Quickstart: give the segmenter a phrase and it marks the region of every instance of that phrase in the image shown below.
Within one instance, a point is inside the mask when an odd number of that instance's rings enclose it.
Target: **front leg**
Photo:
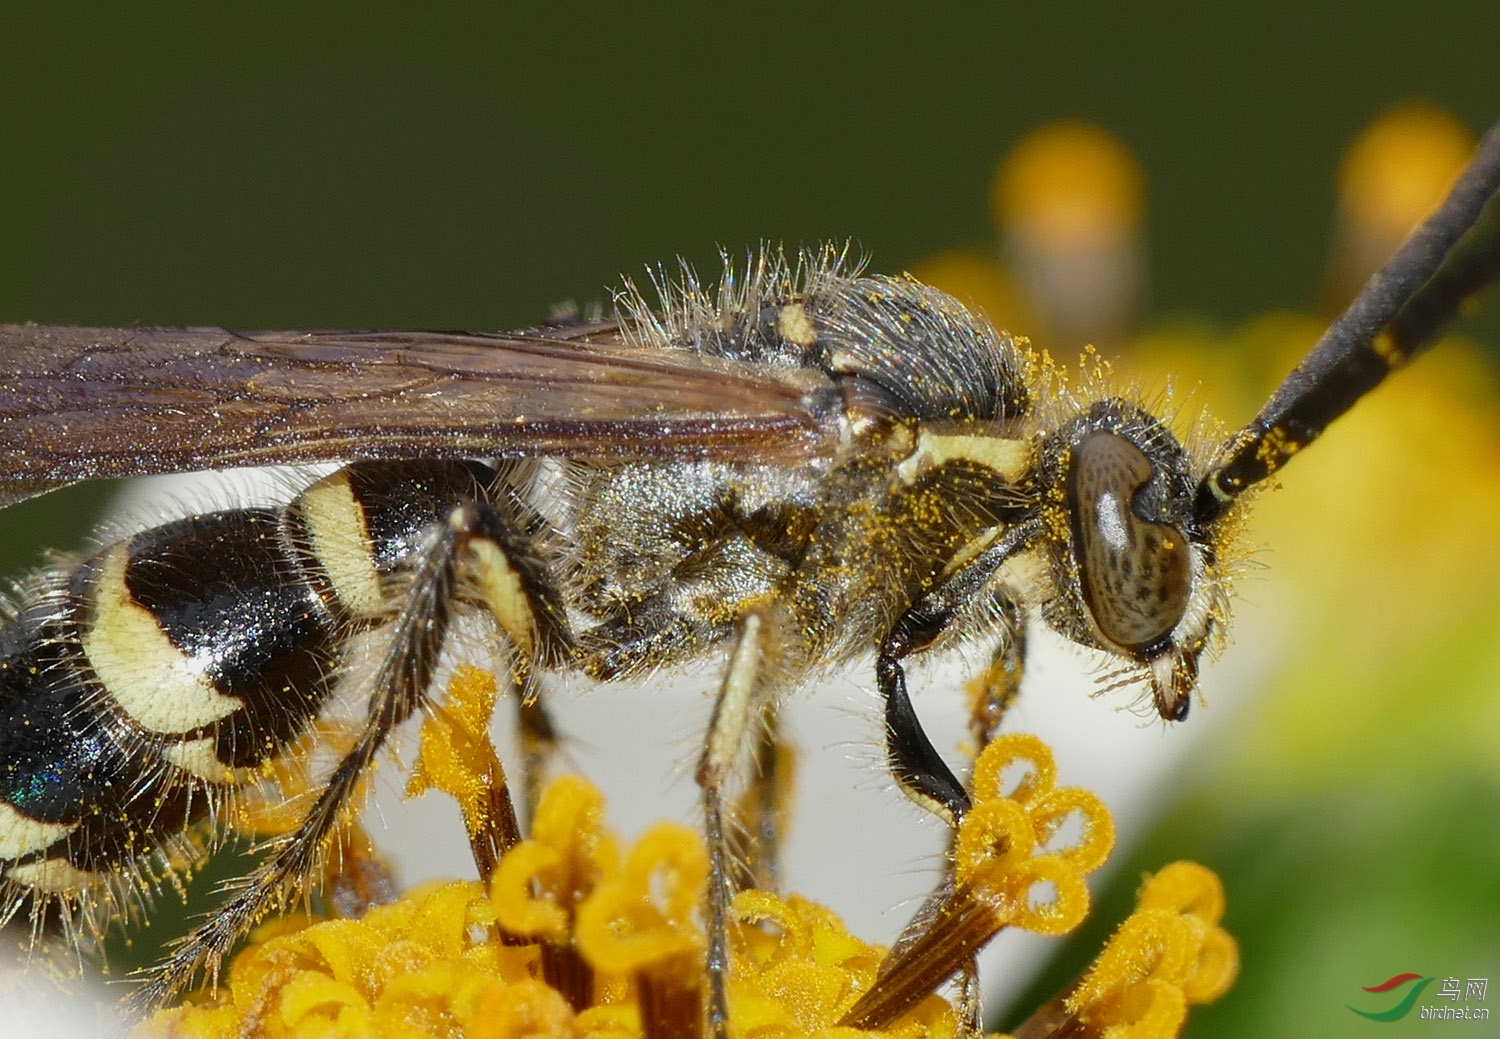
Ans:
[[[1021,523],[1007,528],[993,545],[956,570],[908,609],[881,642],[876,661],[877,681],[885,707],[888,763],[893,776],[907,797],[945,819],[955,831],[972,802],[967,791],[932,745],[911,705],[901,660],[938,644],[955,623],[987,596],[1002,626],[1001,636],[985,669],[970,685],[969,729],[975,757],[993,738],[1007,708],[1017,695],[1024,671],[1025,617],[1015,600],[994,587],[995,576],[1003,564],[1035,539],[1040,529],[1033,523]],[[882,991],[931,990],[954,974],[955,963],[910,963],[900,954],[928,933],[953,890],[953,876],[949,870],[903,930],[883,964],[875,987],[867,999]],[[971,958],[961,965],[961,1000],[971,1035],[982,1033],[977,988],[977,961]],[[877,1011],[853,1015],[843,1023],[881,1029],[894,1018]]]
[[[989,666],[979,678],[971,706],[970,731],[975,736],[976,752],[991,738],[1020,683],[1024,652],[1024,618],[1015,603],[992,587],[999,568],[1039,536],[1040,524],[1032,520],[1008,526],[994,543],[952,573],[905,611],[881,642],[876,657],[877,683],[884,703],[888,762],[892,775],[908,797],[956,826],[969,806],[969,795],[928,739],[910,702],[902,660],[937,644],[981,599],[989,598],[1004,622],[1005,631]]]
[[[1027,637],[1024,613],[1014,599],[1004,598],[995,604],[1002,619],[1003,632],[983,671],[970,681],[968,688],[970,713],[969,724],[972,756],[976,758],[994,738],[1006,714],[1018,695],[1024,674]]]

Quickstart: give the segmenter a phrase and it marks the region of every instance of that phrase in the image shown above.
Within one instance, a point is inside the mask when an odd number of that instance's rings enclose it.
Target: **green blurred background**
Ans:
[[[536,321],[557,301],[602,299],[621,274],[681,254],[712,271],[718,248],[852,238],[881,270],[899,270],[944,247],[988,245],[987,192],[996,161],[1030,128],[1064,115],[1089,119],[1134,148],[1147,174],[1151,320],[1189,314],[1226,329],[1269,308],[1307,308],[1315,298],[1333,219],[1333,174],[1347,141],[1385,105],[1416,96],[1442,104],[1477,133],[1500,114],[1496,74],[1500,5],[1357,5],[1267,0],[1239,13],[1201,5],[952,5],[499,5],[481,14],[417,5],[363,8],[259,5],[230,13],[195,5],[114,8],[67,6],[10,11],[0,32],[0,320],[116,324],[220,324],[232,327],[513,327]],[[1277,757],[1274,795],[1225,801],[1222,789],[1255,790],[1253,775],[1222,781],[1164,825],[1141,867],[1195,854],[1223,871],[1246,959],[1243,982],[1194,1035],[1363,1034],[1376,1026],[1342,1009],[1365,986],[1401,971],[1500,975],[1496,776],[1468,749],[1456,768],[1381,754],[1308,792],[1295,781],[1330,749],[1320,742],[1295,766]],[[19,507],[5,519],[0,569],[10,574],[36,560],[41,545],[75,546],[93,518],[99,495],[83,488]],[[1441,711],[1467,746],[1496,747],[1492,713],[1476,728],[1419,657],[1411,666],[1412,713]],[[1437,659],[1449,663],[1468,645],[1495,642],[1494,614],[1465,612]],[[1311,921],[1333,899],[1370,926],[1347,934]],[[1332,864],[1332,891],[1308,895],[1313,860]],[[1350,947],[1382,943],[1369,966],[1344,962]],[[1299,724],[1295,714],[1261,721],[1266,732]],[[1500,322],[1475,326],[1493,349]]]

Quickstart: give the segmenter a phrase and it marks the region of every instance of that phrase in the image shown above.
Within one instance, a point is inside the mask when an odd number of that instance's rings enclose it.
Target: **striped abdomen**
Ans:
[[[8,915],[27,892],[72,895],[169,850],[231,788],[302,735],[328,698],[348,632],[386,617],[393,575],[399,575],[433,523],[461,500],[483,500],[495,481],[493,469],[466,463],[364,463],[345,468],[308,488],[283,509],[238,509],[183,518],[105,548],[76,566],[45,576],[42,591],[0,629],[0,876],[12,897],[0,910]]]

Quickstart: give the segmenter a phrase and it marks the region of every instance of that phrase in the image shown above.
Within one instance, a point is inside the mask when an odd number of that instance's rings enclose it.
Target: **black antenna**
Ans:
[[[1500,203],[1494,199],[1500,186],[1500,125],[1492,126],[1444,203],[1411,234],[1398,252],[1375,274],[1294,371],[1286,377],[1252,422],[1229,440],[1197,489],[1193,518],[1201,525],[1218,520],[1238,496],[1273,474],[1390,373],[1421,352],[1474,294],[1500,275]]]

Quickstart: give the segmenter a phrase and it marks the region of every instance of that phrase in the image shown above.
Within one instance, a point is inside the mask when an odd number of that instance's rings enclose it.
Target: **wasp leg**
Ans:
[[[780,737],[774,701],[767,701],[749,715],[741,738],[753,743],[751,783],[732,811],[726,813],[727,836],[733,849],[733,884],[735,888],[757,887],[774,891],[781,834],[785,832],[795,756]],[[705,624],[701,617],[676,609],[661,596],[636,605],[626,615],[614,617],[580,633],[579,671],[600,682],[638,675],[646,664],[653,667],[666,666],[734,635],[733,626]]]
[[[705,817],[705,837],[710,857],[706,1013],[710,1035],[724,1039],[728,1028],[724,983],[728,967],[726,928],[730,898],[737,884],[768,882],[775,872],[775,856],[782,820],[778,814],[789,773],[786,754],[777,737],[771,683],[766,676],[766,648],[778,644],[771,630],[775,614],[761,605],[787,566],[739,537],[728,537],[681,569],[696,576],[675,581],[670,591],[632,602],[579,634],[576,668],[597,681],[636,677],[703,653],[707,646],[733,640],[729,666],[717,698],[696,777],[701,790]],[[752,807],[748,842],[730,830],[739,820],[725,805],[725,789],[753,741],[760,776],[748,794]],[[719,560],[742,559],[748,553],[758,560],[765,582],[748,586]]]
[[[1010,525],[995,543],[954,572],[905,611],[882,641],[876,659],[877,682],[885,707],[888,760],[893,777],[909,797],[956,826],[970,803],[966,791],[930,743],[910,702],[901,660],[937,645],[954,624],[981,603],[998,612],[1006,627],[995,657],[980,679],[971,710],[970,730],[981,745],[990,739],[1019,683],[1024,651],[1024,618],[1016,604],[992,585],[1000,567],[1039,535],[1040,525],[1032,521]]]
[[[523,805],[527,819],[534,819],[541,795],[548,779],[551,764],[556,757],[561,740],[553,719],[545,704],[545,691],[539,688],[518,690],[515,702],[516,720],[524,768],[522,787]]]
[[[753,726],[752,771],[748,787],[739,799],[733,815],[733,828],[730,834],[734,890],[754,888],[775,892],[779,886],[780,841],[787,828],[795,761],[793,750],[780,736],[776,704],[768,702],[762,709],[760,723]]]
[[[326,901],[334,914],[344,919],[358,919],[373,907],[394,901],[398,893],[397,885],[386,861],[375,849],[362,824],[352,823],[336,834],[330,857],[331,861],[322,885]]]
[[[969,805],[969,796],[930,744],[911,706],[902,670],[895,660],[877,659],[882,676],[881,692],[885,695],[888,748],[891,771],[909,797],[943,817],[955,829]],[[1006,623],[984,671],[971,682],[969,727],[974,757],[993,739],[1006,710],[1018,693],[1024,669],[1025,635],[1023,614],[1013,600],[1003,598],[995,604]],[[888,965],[901,962],[904,949],[924,935],[953,891],[953,874],[946,871],[936,890],[926,898],[896,940],[879,972],[877,988],[886,984]],[[970,1034],[981,1034],[977,962],[972,956],[957,968],[960,974],[960,1007]],[[899,624],[886,645],[888,649],[904,645],[911,652],[910,630]],[[943,974],[937,985],[954,971],[953,965],[936,969]]]
[[[1014,599],[1002,596],[993,604],[1003,620],[1000,640],[993,649],[985,669],[971,681],[968,688],[970,705],[969,731],[972,743],[972,753],[975,758],[992,741],[1010,707],[1018,696],[1024,675],[1027,640],[1024,613]]]
[[[445,520],[434,525],[411,570],[409,589],[391,626],[391,636],[371,686],[366,719],[355,741],[327,779],[316,801],[295,829],[269,842],[270,855],[213,916],[193,930],[127,1001],[139,1012],[164,1004],[190,983],[200,968],[205,968],[214,983],[224,958],[257,921],[270,912],[287,907],[307,878],[314,874],[327,843],[347,817],[365,774],[394,728],[422,707],[460,598],[456,593],[460,575],[471,574],[482,598],[515,649],[515,665],[523,682],[533,663],[567,639],[560,606],[539,560],[528,551],[524,534],[514,531],[488,503],[464,503],[453,508]]]
[[[491,547],[476,552],[474,574],[485,602],[513,648],[510,682],[522,759],[522,797],[527,819],[533,818],[561,739],[545,702],[546,693],[539,671],[573,662],[575,647],[562,597],[553,575],[555,561],[542,550],[548,523],[526,500],[515,481],[491,493],[500,514],[487,524],[484,543]]]
[[[969,794],[933,747],[911,705],[901,660],[932,647],[969,611],[981,604],[1000,620],[1000,638],[984,671],[972,682],[969,725],[975,755],[990,741],[1018,692],[1024,671],[1025,617],[1016,601],[994,586],[997,571],[1038,535],[1040,526],[1030,521],[1011,525],[998,540],[908,608],[882,642],[876,660],[877,680],[885,705],[888,762],[893,776],[909,798],[944,818],[954,830],[971,804]],[[953,889],[953,877],[948,871],[903,930],[881,968],[876,990],[932,990],[957,973],[961,974],[962,1003],[971,1034],[980,1031],[976,960],[970,954],[953,963],[914,963],[892,971],[890,965],[909,962],[899,954],[927,933]],[[882,1028],[903,1010],[889,1016],[861,1016],[858,1027]]]
[[[497,495],[498,510],[482,503],[473,509],[475,526],[466,542],[468,565],[463,569],[466,593],[479,597],[499,627],[510,652],[509,672],[523,759],[522,793],[529,819],[534,817],[549,762],[557,744],[556,731],[544,704],[540,671],[572,660],[574,643],[562,598],[552,574],[551,562],[537,546],[546,521],[514,493]],[[471,847],[481,879],[487,881],[502,854],[521,839],[508,784],[502,773],[487,785],[490,803],[482,814],[482,829],[470,832]],[[500,762],[494,758],[491,769],[500,770]]]
[[[764,711],[771,698],[767,648],[775,645],[774,623],[768,611],[753,611],[743,618],[724,680],[717,697],[696,774],[705,815],[705,837],[709,853],[707,963],[708,985],[706,1009],[709,1034],[717,1039],[728,1036],[728,1018],[725,984],[729,967],[727,929],[734,874],[725,827],[724,790],[743,751],[751,722]]]
[[[891,651],[891,642],[887,640],[876,660],[877,683],[885,708],[888,765],[894,779],[910,799],[955,826],[969,807],[969,797],[962,785],[932,745],[910,702],[904,671],[899,662],[899,655]]]

